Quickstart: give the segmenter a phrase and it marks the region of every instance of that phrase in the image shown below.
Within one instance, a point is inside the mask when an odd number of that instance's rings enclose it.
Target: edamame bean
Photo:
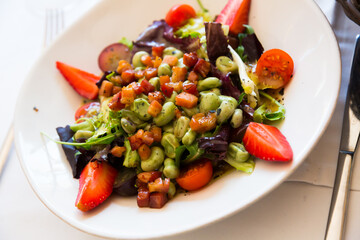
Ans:
[[[149,158],[141,161],[141,167],[143,171],[152,171],[157,169],[160,168],[164,161],[165,157],[165,155],[163,149],[159,147],[155,146],[151,148],[151,153]]]
[[[175,136],[174,134],[170,133],[165,133],[162,138],[161,140],[161,144],[164,148],[166,156],[170,158],[175,158],[176,154],[175,155],[176,148],[180,146],[179,142]]]
[[[85,130],[78,130],[74,135],[75,140],[83,138],[81,139],[87,139],[93,136],[94,134],[94,132],[93,131]]]
[[[188,117],[182,116],[178,119],[177,119],[174,131],[174,135],[179,139],[181,139],[185,134],[189,127],[190,119]]]
[[[144,51],[140,51],[135,53],[132,59],[132,63],[134,67],[134,68],[141,67],[145,67],[145,66],[141,61],[141,57],[144,56],[148,55],[150,54]]]
[[[202,91],[198,94],[200,94],[200,96],[202,96],[208,93],[213,93],[217,95],[217,96],[221,95],[221,92],[219,88],[213,88],[211,89],[206,91]]]
[[[167,55],[169,55],[177,57],[178,59],[182,58],[184,54],[183,53],[182,51],[173,47],[168,47],[164,49],[163,53],[163,57]]]
[[[170,158],[166,158],[164,162],[164,167],[163,172],[165,176],[166,177],[172,179],[177,178],[179,176],[180,172],[179,168],[175,165],[175,160],[174,160]]]
[[[144,66],[140,66],[142,67],[136,67],[134,70],[135,72],[144,70],[147,68]]]
[[[165,102],[171,102],[175,103],[176,99],[177,94],[178,95],[176,91],[173,91],[171,96],[169,97],[171,98],[166,98]]]
[[[190,109],[188,108],[184,108],[184,107],[182,108],[186,115],[191,118],[192,116],[198,113],[199,113],[199,109],[196,105],[196,107]]]
[[[125,153],[125,157],[123,162],[123,166],[127,167],[128,168],[133,168],[138,166],[140,159],[139,155],[137,151],[132,151],[130,144],[131,143],[127,140],[123,142],[126,149]]]
[[[135,99],[131,106],[131,111],[133,111],[137,116],[140,120],[147,121],[151,119],[153,117],[148,113],[148,109],[150,105],[146,100],[142,98],[137,98],[139,99]]]
[[[183,57],[179,58],[177,63],[176,66],[179,67],[186,67],[184,68],[188,69],[188,65],[187,67],[183,62],[183,58],[181,58]]]
[[[95,129],[93,125],[90,121],[84,121],[79,123],[73,124],[71,125],[70,128],[73,132],[76,132],[80,130],[93,131],[91,132],[95,131]]]
[[[163,131],[169,133],[174,133],[174,122],[171,122],[162,127]]]
[[[211,92],[206,94],[201,95],[199,107],[199,109],[201,113],[206,113],[212,110],[216,110],[220,105],[221,103],[219,97],[214,93]]]
[[[148,96],[143,93],[142,93],[138,95],[137,94],[136,99],[141,98],[146,100],[147,102],[148,100]]]
[[[242,124],[243,118],[243,111],[240,109],[235,109],[235,110],[230,123],[233,128],[238,128]]]
[[[159,78],[161,76],[166,76],[164,75],[171,76],[172,72],[171,67],[170,68],[169,64],[165,63],[161,63],[159,67],[158,68],[158,74]]]
[[[150,83],[154,86],[156,91],[158,91],[160,88],[160,78],[158,77],[154,77],[150,79],[149,82]]]
[[[209,77],[202,80],[198,81],[197,90],[200,91],[208,90],[214,88],[220,87],[222,85],[221,80],[215,77]]]
[[[221,101],[220,107],[216,110],[217,118],[217,123],[219,124],[223,123],[229,119],[233,114],[237,106],[237,102],[234,98],[226,96],[221,95],[219,97]]]
[[[169,189],[167,195],[168,193],[168,198],[171,199],[175,196],[176,192],[176,187],[174,183],[170,182]]]
[[[250,156],[251,155],[247,152],[242,144],[234,142],[233,142],[229,144],[227,152],[227,158],[234,160],[237,162],[244,162],[248,160]]]
[[[125,118],[121,118],[121,121],[120,122],[123,129],[126,133],[130,134],[135,132],[136,130],[136,125],[132,122],[129,120]]]
[[[143,121],[139,119],[135,113],[131,111],[126,109],[122,109],[121,112],[121,116],[124,117],[128,118],[128,119],[134,123],[134,124],[139,125],[144,123]]]
[[[228,57],[224,56],[221,56],[216,59],[216,66],[221,72],[225,73],[225,74],[230,72],[235,74],[238,69],[237,65]]]
[[[160,127],[165,125],[171,121],[175,116],[175,112],[176,106],[173,102],[166,102],[163,106],[161,111],[159,115],[154,118],[154,123],[158,126]]]
[[[183,144],[188,146],[192,144],[196,138],[196,134],[197,135],[195,131],[193,131],[190,127],[187,132],[185,134],[182,139],[182,142]]]

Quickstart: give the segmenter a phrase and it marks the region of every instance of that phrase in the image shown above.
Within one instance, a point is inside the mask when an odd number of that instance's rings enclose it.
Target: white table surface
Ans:
[[[323,136],[302,165],[289,179],[265,197],[244,210],[232,216],[203,228],[184,234],[167,238],[168,240],[183,239],[269,239],[323,239],[327,221],[336,166],[337,154],[339,145],[343,110],[355,39],[356,35],[360,33],[360,28],[345,17],[340,6],[331,0],[315,0],[318,4],[332,25],[338,40],[342,55],[343,78],[338,103],[330,123]],[[1,109],[0,126],[0,143],[2,143],[12,120],[18,92],[24,78],[35,60],[41,53],[43,48],[44,28],[44,14],[36,11],[35,1],[19,0],[2,0],[0,4],[0,81],[1,85],[0,104]],[[21,169],[13,146],[3,173],[0,177],[0,240],[17,239],[60,239],[102,239],[82,232],[65,223],[49,211],[38,199],[28,183]],[[346,240],[360,239],[360,230],[358,226],[360,221],[360,165],[355,165],[345,237]],[[99,0],[81,0],[65,11],[65,25],[68,26]]]

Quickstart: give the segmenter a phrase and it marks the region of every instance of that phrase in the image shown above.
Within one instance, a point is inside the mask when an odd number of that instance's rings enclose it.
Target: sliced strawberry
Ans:
[[[56,67],[77,93],[86,98],[92,100],[97,98],[99,90],[95,83],[99,81],[101,77],[95,75],[84,71],[66,64],[58,61],[56,63]]]
[[[80,176],[79,183],[79,190],[75,205],[79,209],[84,212],[90,210],[94,208],[100,204],[109,197],[112,192],[115,179],[117,175],[117,170],[104,161],[95,160],[88,163],[83,170]]]
[[[240,33],[244,31],[244,24],[248,24],[249,12],[250,10],[251,0],[229,0],[228,2],[216,19],[216,22],[223,23],[221,24],[229,25],[229,30],[231,33],[236,34]]]
[[[252,155],[256,157],[264,160],[273,161],[290,161],[293,157],[293,153],[292,149],[290,145],[283,134],[276,127],[258,123],[251,122],[248,127],[245,133],[243,140],[244,146],[247,151]]]

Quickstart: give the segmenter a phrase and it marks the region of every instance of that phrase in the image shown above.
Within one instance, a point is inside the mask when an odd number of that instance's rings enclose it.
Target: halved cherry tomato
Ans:
[[[100,112],[100,103],[98,102],[90,102],[88,103],[87,103],[78,108],[76,112],[75,113],[75,121],[76,121],[81,118],[86,116],[90,111],[94,111],[95,115]]]
[[[168,11],[168,12],[165,18],[166,23],[170,26],[174,28],[177,28],[183,26],[186,22],[188,19],[196,17],[196,12],[193,7],[187,4],[179,4],[174,6]]]
[[[282,50],[278,49],[272,49],[263,53],[258,61],[256,68],[256,73],[258,77],[259,83],[262,87],[267,88],[271,88],[276,89],[280,88],[284,86],[288,83],[292,76],[294,68],[294,63],[291,57],[287,53]]]
[[[196,190],[204,186],[209,183],[212,177],[213,171],[213,169],[211,161],[207,159],[203,159],[201,160],[189,165],[189,166],[181,171],[179,176],[180,177],[176,178],[176,182],[184,189],[190,191]]]

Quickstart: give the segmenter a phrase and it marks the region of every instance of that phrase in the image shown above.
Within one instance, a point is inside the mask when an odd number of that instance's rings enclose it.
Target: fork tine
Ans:
[[[63,29],[64,27],[64,13],[63,9],[55,8],[47,8],[45,12],[45,24],[44,43],[44,47],[48,46]]]

